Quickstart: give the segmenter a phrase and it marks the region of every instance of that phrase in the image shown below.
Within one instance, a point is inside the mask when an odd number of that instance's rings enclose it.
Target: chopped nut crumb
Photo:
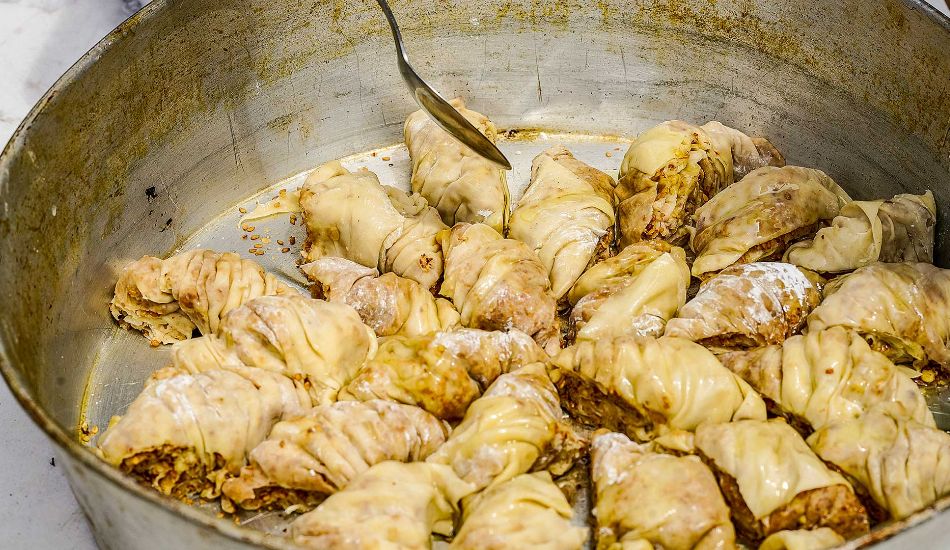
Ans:
[[[280,189],[279,192],[279,197],[284,198],[287,196],[287,193],[286,189]]]
[[[377,155],[377,154],[374,150],[372,153],[371,151],[371,156],[374,157],[378,156]]]
[[[255,230],[255,226],[252,226],[248,224],[242,224],[242,229],[247,232],[252,232]]]
[[[257,243],[253,245],[253,248],[258,249],[263,247],[263,244],[259,243]]]
[[[151,339],[150,342],[150,346],[154,348],[159,347],[160,343],[160,341],[156,339]]]
[[[391,157],[387,156],[383,156],[382,159],[383,161],[387,161],[391,160]]]
[[[608,158],[613,156],[613,153],[609,151],[605,153],[605,156],[608,157]]]
[[[256,249],[252,248],[251,249],[250,247],[249,252],[253,254],[256,252]]]
[[[260,235],[256,235],[255,233],[255,235],[251,235],[250,239],[253,240],[258,240],[262,237]]]
[[[931,383],[935,380],[936,376],[933,370],[927,369],[921,372],[921,379],[926,383]]]
[[[265,251],[262,249],[255,249],[254,254],[255,252],[255,255],[261,256],[265,254]]]
[[[296,239],[295,236],[290,236],[289,239],[289,244],[293,245],[296,243]]]
[[[292,224],[296,224],[297,220],[297,218],[296,214],[291,214],[290,217],[290,223]]]
[[[279,245],[283,245],[284,243],[284,241],[279,239],[275,242]]]
[[[274,207],[277,208],[279,208],[281,205],[279,201],[275,201],[274,203]]]
[[[243,207],[239,207],[239,209],[238,209],[240,213],[245,214],[247,213],[247,209]]]
[[[243,239],[241,240],[246,240],[248,239],[248,235],[247,234],[243,234],[241,238]]]
[[[290,249],[289,247],[285,247],[281,249],[282,254],[283,253],[286,253],[290,251]]]

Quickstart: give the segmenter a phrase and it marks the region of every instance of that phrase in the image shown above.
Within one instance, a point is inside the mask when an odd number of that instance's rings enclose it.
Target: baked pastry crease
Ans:
[[[508,220],[509,194],[504,170],[499,166],[483,158],[443,130],[424,111],[420,110],[411,114],[405,122],[404,137],[412,162],[411,190],[422,195],[437,210],[445,224],[451,226],[459,222],[484,223],[500,233],[505,231]],[[486,116],[466,108],[462,99],[456,98],[449,102],[470,122],[491,141],[495,141],[497,134],[495,126]]]
[[[950,368],[950,271],[925,263],[875,263],[834,279],[825,288],[825,300],[808,316],[808,330],[812,331],[834,326],[841,326],[855,330],[868,339],[874,349],[880,351],[898,363],[912,362],[918,369],[933,361],[945,369]]]
[[[324,496],[345,488],[351,480],[374,465],[389,460],[408,462],[423,460],[445,441],[448,429],[438,419],[419,408],[380,400],[363,402],[338,402],[313,408],[301,415],[277,423],[266,438],[249,453],[249,465],[242,468],[240,476],[226,481],[222,489],[228,500],[245,509],[301,507],[308,508],[320,502]]]
[[[309,175],[300,191],[300,201],[307,232],[307,240],[302,254],[304,261],[311,262],[326,256],[344,257],[360,264],[414,280],[426,288],[433,288],[442,274],[442,253],[435,238],[437,233],[445,228],[437,212],[418,195],[408,195],[395,188],[381,185],[376,175],[365,169],[354,172],[349,171],[336,160],[319,167]]]
[[[642,241],[627,246],[619,254],[592,266],[576,283],[568,296],[574,305],[569,317],[568,336],[570,340],[609,339],[620,336],[661,336],[666,323],[685,303],[690,280],[689,268],[682,248],[671,246],[663,241]]]
[[[843,206],[838,216],[833,219],[830,226],[819,230],[812,240],[792,244],[784,254],[785,261],[819,272],[835,272],[850,271],[878,261],[890,263],[903,262],[933,262],[934,231],[936,223],[936,206],[932,193],[928,191],[922,195],[900,194],[888,200],[866,201],[854,201]]]
[[[451,301],[460,314],[462,326],[487,330],[506,330],[515,328],[531,336],[550,353],[559,347],[559,334],[556,301],[551,291],[550,281],[544,267],[534,252],[524,242],[504,238],[495,230],[485,224],[457,224],[451,230],[440,233],[439,238],[445,257],[445,275],[439,293]]]
[[[315,509],[299,517],[291,524],[290,533],[295,543],[306,548],[389,549],[420,550],[430,548],[433,533],[445,536],[451,536],[460,499],[474,491],[471,484],[461,481],[448,466],[419,462],[407,463],[388,461],[376,465],[359,475],[344,489],[330,496]]]
[[[237,254],[216,252],[209,250],[193,250],[178,254],[164,260],[150,256],[144,256],[124,268],[115,286],[115,291],[110,307],[113,317],[124,326],[140,331],[151,340],[167,344],[189,339],[196,328],[203,336],[215,332],[226,314],[251,299],[266,295],[289,295],[298,293],[252,261],[241,259]]]
[[[528,474],[522,474],[479,493],[473,501],[464,503],[461,526],[449,547],[453,550],[503,550],[511,548],[543,548],[551,550],[580,550],[587,539],[587,528],[571,525],[573,510],[562,492],[552,480],[548,471]]]
[[[821,297],[816,276],[807,274],[793,265],[775,262],[757,262],[727,268],[704,283],[695,297],[679,310],[678,314],[666,324],[665,335],[689,339],[716,351],[722,350],[780,344],[787,338],[799,332],[805,324],[807,315],[819,304]]]
[[[692,275],[705,278],[734,264],[741,264],[780,257],[790,243],[814,234],[821,222],[830,222],[851,199],[831,178],[819,170],[794,166],[765,167],[754,170],[741,180],[727,187],[697,209],[694,216],[695,228],[691,233],[690,246],[697,255],[692,267]]]
[[[542,361],[548,356],[530,337],[516,330],[508,332],[459,329],[416,337],[392,337],[383,340],[375,356],[340,393],[339,400],[351,400],[385,399],[418,406],[440,418],[448,420],[462,418],[470,403],[501,375],[533,362]]]
[[[345,304],[355,309],[364,323],[371,327],[378,337],[397,335],[417,336],[440,330],[453,328],[459,325],[460,317],[449,301],[434,297],[430,291],[415,281],[389,273],[380,276],[376,269],[363,266],[344,258],[325,257],[299,267],[312,283],[311,289],[314,297]]]
[[[555,146],[539,154],[532,162],[531,181],[511,216],[508,236],[526,243],[538,256],[550,277],[553,295],[558,299],[568,292],[577,279],[594,260],[609,254],[614,235],[614,181],[610,176],[578,160],[564,146]]]
[[[350,306],[307,298],[298,294],[291,296],[267,296],[252,300],[230,313],[220,326],[217,333],[177,344],[173,349],[173,364],[181,370],[194,373],[220,368],[231,368],[235,365],[245,365],[278,373],[296,379],[308,389],[314,404],[324,404],[335,401],[337,392],[352,379],[367,360],[375,354],[377,348],[376,337]]]

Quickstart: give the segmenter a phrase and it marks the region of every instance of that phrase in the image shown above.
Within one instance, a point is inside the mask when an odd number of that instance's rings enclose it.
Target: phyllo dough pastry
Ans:
[[[735,549],[735,534],[729,511],[712,472],[697,456],[675,456],[654,451],[649,444],[636,444],[622,434],[602,430],[596,433],[591,444],[591,480],[593,484],[595,506],[592,514],[596,520],[597,550],[633,549],[651,550],[658,547],[667,550],[717,549],[722,550]]]
[[[530,363],[544,360],[548,356],[530,337],[516,330],[508,332],[460,329],[414,337],[393,337],[383,340],[376,355],[340,393],[339,400],[355,400],[385,399],[418,406],[440,418],[449,420],[461,418],[470,404],[500,375]]]
[[[824,527],[818,529],[806,530],[785,530],[774,533],[766,538],[757,550],[824,550],[838,546],[846,541],[843,537],[830,528]]]
[[[260,296],[298,293],[252,261],[242,259],[235,253],[219,253],[209,250],[194,250],[181,253],[164,260],[150,256],[144,256],[124,268],[115,286],[115,293],[110,305],[111,313],[122,325],[140,331],[153,342],[172,343],[190,338],[195,328],[204,335],[214,333],[225,314],[249,300]]]
[[[622,247],[642,239],[659,239],[676,240],[685,235],[684,226],[694,211],[721,190],[733,182],[737,172],[740,177],[751,169],[771,164],[784,165],[784,159],[766,140],[760,140],[761,152],[753,140],[741,132],[714,122],[698,127],[682,121],[674,120],[665,122],[640,134],[625,154],[620,170],[620,177],[616,189],[618,200],[618,218]]]
[[[416,281],[426,288],[433,288],[442,274],[442,253],[434,236],[445,227],[437,212],[418,195],[408,195],[395,188],[381,185],[376,175],[365,169],[350,173],[337,160],[318,167],[309,175],[300,192],[300,200],[307,232],[307,240],[302,254],[305,261],[313,261],[326,256],[344,257],[367,267],[375,267],[381,272],[391,272]]]
[[[857,331],[868,339],[873,348],[884,353],[897,363],[912,362],[918,367],[926,366],[930,361],[950,369],[950,271],[925,263],[908,263],[886,264],[876,263],[835,279],[825,287],[825,300],[808,317],[808,331],[819,330],[834,326],[843,326]]]
[[[553,359],[552,377],[562,398],[562,404],[574,419],[586,424],[624,433],[639,441],[647,441],[674,430],[692,431],[704,423],[718,423],[747,418],[762,419],[766,417],[765,404],[756,392],[744,381],[721,365],[713,354],[698,344],[679,338],[624,337],[611,340],[582,341],[564,350]]]
[[[568,322],[568,340],[610,339],[619,336],[662,336],[665,324],[685,303],[690,280],[690,274],[684,250],[662,241],[642,241],[627,246],[619,254],[594,265],[585,272],[570,291],[569,298],[573,305]]]
[[[515,328],[531,336],[550,353],[559,347],[559,334],[556,303],[546,271],[535,253],[524,242],[504,238],[495,230],[485,224],[457,224],[451,230],[440,233],[439,237],[445,256],[445,276],[439,293],[451,300],[460,315],[463,326],[488,330],[505,330]]]
[[[448,429],[437,418],[417,407],[378,400],[363,402],[340,402],[313,408],[302,415],[278,422],[267,437],[249,453],[249,465],[242,468],[240,477],[227,480],[223,486],[223,492],[232,502],[245,509],[301,507],[308,508],[320,502],[325,496],[345,488],[351,480],[374,465],[389,460],[408,462],[423,460],[445,441]]]
[[[451,536],[460,499],[474,491],[470,483],[463,482],[448,466],[421,462],[407,463],[387,461],[376,465],[361,474],[344,489],[330,496],[314,510],[299,517],[291,524],[290,533],[295,543],[304,547],[317,549],[336,548],[375,550],[379,549],[418,550],[431,548],[432,533],[444,536]]]
[[[888,411],[872,410],[859,418],[846,420],[829,425],[808,437],[808,443],[821,458],[838,468],[865,489],[881,511],[886,511],[892,518],[901,519],[932,504],[938,499],[950,493],[950,434],[934,427],[911,420],[897,418]]]
[[[308,389],[315,404],[325,404],[336,400],[336,393],[352,379],[367,360],[375,354],[377,347],[376,337],[350,306],[311,299],[298,294],[290,296],[268,296],[251,300],[227,316],[215,334],[180,343],[173,347],[173,363],[178,369],[194,373],[237,365],[245,365],[279,373],[299,381]]]
[[[453,550],[505,550],[515,548],[542,548],[548,550],[580,550],[586,541],[588,528],[571,525],[573,510],[562,492],[552,480],[548,471],[520,475],[486,490],[464,504],[461,527],[449,547]]]
[[[501,233],[505,231],[508,218],[509,194],[504,169],[479,155],[443,130],[424,111],[420,110],[411,114],[405,122],[404,137],[412,162],[411,188],[414,193],[419,193],[437,210],[446,224],[450,226],[458,222],[485,223]],[[486,116],[466,108],[462,99],[456,98],[450,102],[470,122],[491,141],[495,141],[497,134],[495,126]]]
[[[781,257],[787,246],[794,241],[814,234],[820,223],[831,221],[850,198],[833,180],[820,170],[793,166],[779,167],[764,167],[753,171],[741,180],[729,186],[695,211],[695,226],[689,245],[698,254],[692,266],[692,274],[703,279],[731,265],[747,263]]]
[[[189,374],[170,368],[156,372],[123,416],[114,418],[98,443],[100,455],[108,462],[164,494],[184,498],[199,494],[206,498],[216,497],[227,474],[236,474],[245,463],[245,455],[265,438],[275,423],[282,418],[298,414],[310,407],[310,398],[300,384],[278,373],[247,367],[236,367],[232,369]]]
[[[525,242],[538,256],[548,273],[555,298],[559,299],[570,289],[577,279],[593,261],[609,255],[614,236],[614,181],[610,176],[578,160],[564,146],[555,146],[539,154],[532,162],[531,181],[511,216],[508,237]]]
[[[878,261],[892,263],[901,261],[933,263],[934,230],[936,223],[936,206],[932,193],[928,191],[922,195],[900,194],[888,200],[866,201],[856,201],[846,204],[828,227],[820,229],[813,240],[792,244],[784,254],[784,260],[818,272],[839,272],[853,270]]]
[[[557,475],[563,474],[571,467],[581,451],[581,443],[568,424],[564,421],[556,389],[547,376],[543,364],[536,363],[499,377],[482,396],[471,404],[462,421],[444,444],[427,461],[450,465],[460,477],[472,483],[479,489],[496,485],[528,471],[546,469]]]
[[[855,332],[839,327],[835,327],[789,338],[782,346],[770,346],[751,351],[729,353],[719,356],[722,363],[752,385],[767,401],[774,413],[786,416],[790,423],[805,434],[837,421],[856,418],[872,408],[884,407],[900,418],[912,419],[929,426],[934,426],[934,418],[920,389],[904,369],[895,365],[883,355],[870,349],[869,345]]]
[[[388,273],[381,276],[375,268],[366,267],[344,258],[325,257],[299,267],[313,284],[311,288],[314,297],[348,305],[355,309],[364,323],[371,327],[379,337],[397,335],[416,336],[459,326],[460,316],[451,303],[444,299],[434,297],[430,291],[414,280]]]
[[[738,349],[782,343],[785,339],[799,332],[804,325],[808,314],[819,304],[821,297],[817,276],[809,274],[790,264],[774,262],[759,262],[729,267],[705,282],[700,288],[696,296],[680,309],[678,314],[666,324],[665,335],[689,339],[714,350]]]
[[[715,472],[726,501],[731,508],[733,521],[740,534],[753,541],[758,541],[777,531],[829,527],[845,538],[852,538],[869,532],[868,515],[848,482],[842,475],[830,469],[815,455],[797,432],[781,419],[767,420],[746,420],[721,424],[704,424],[695,431],[695,443],[698,453]]]

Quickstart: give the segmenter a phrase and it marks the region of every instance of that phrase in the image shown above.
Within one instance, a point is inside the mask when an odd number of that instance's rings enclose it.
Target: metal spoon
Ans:
[[[503,167],[507,170],[512,170],[510,162],[495,145],[476,128],[458,111],[426,83],[415,71],[410,64],[396,20],[386,0],[377,0],[389,23],[396,44],[398,67],[416,102],[441,128],[483,157]]]

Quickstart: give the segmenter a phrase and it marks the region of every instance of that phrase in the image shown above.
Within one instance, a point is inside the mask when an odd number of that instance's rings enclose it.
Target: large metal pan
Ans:
[[[57,445],[74,490],[103,548],[217,548],[282,547],[282,540],[155,495],[99,461],[80,440],[87,410],[100,425],[104,411],[121,412],[156,361],[142,341],[129,345],[108,316],[107,303],[118,266],[143,254],[169,253],[226,210],[257,191],[329,159],[399,142],[403,118],[414,108],[399,82],[385,25],[373,3],[337,0],[156,0],[95,47],[54,86],[30,114],[0,158],[0,369],[22,405]],[[405,0],[394,3],[418,68],[448,94],[460,94],[503,126],[629,136],[663,119],[719,120],[774,141],[793,163],[822,167],[859,199],[933,189],[939,209],[937,264],[950,263],[950,22],[918,0],[679,0],[675,1],[573,0]],[[935,508],[871,536],[899,535],[885,545],[946,548],[947,499]]]

